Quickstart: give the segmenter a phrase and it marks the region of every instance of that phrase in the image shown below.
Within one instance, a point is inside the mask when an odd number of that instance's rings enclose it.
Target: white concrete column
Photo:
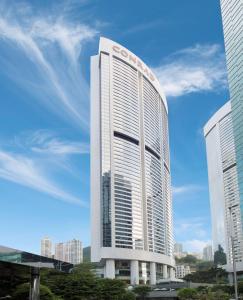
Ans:
[[[229,284],[233,285],[234,284],[234,280],[233,273],[228,273],[228,276]]]
[[[167,267],[168,273],[168,278],[171,279],[171,275],[172,275],[171,271],[171,267],[169,266]]]
[[[175,278],[174,271],[173,267],[169,267],[169,277],[170,279],[174,279]]]
[[[173,267],[169,267],[169,277],[170,279],[174,279],[174,271]]]
[[[168,277],[168,272],[167,265],[163,265],[163,279],[167,279]]]
[[[107,259],[106,261],[105,270],[105,278],[115,279],[113,278],[115,278],[115,261],[111,259]]]
[[[150,285],[155,285],[156,283],[156,263],[154,262],[150,262]]]
[[[132,260],[130,264],[130,281],[131,285],[138,285],[139,283],[139,264],[137,260]]]

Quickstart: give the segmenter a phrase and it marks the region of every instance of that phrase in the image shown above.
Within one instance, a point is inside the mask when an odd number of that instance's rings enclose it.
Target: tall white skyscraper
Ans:
[[[81,241],[74,239],[65,243],[65,261],[71,263],[75,265],[78,264],[82,263],[83,259],[83,252],[82,245]]]
[[[221,245],[227,253],[227,262],[230,266],[232,260],[231,229],[234,240],[234,251],[238,269],[243,269],[243,245],[242,222],[240,208],[240,202],[238,182],[234,139],[231,108],[231,103],[229,101],[217,111],[207,123],[204,128],[204,133],[206,141],[206,145],[208,169],[208,174],[212,223],[213,250],[216,251],[218,249],[218,245]],[[230,207],[232,212],[230,215]]]
[[[41,241],[41,255],[47,257],[52,257],[52,243],[49,237],[44,237]]]
[[[91,58],[91,218],[92,222],[91,245],[91,258],[93,262],[104,262],[104,275],[109,278],[120,277],[130,279],[131,284],[137,284],[146,277],[153,285],[157,278],[174,277],[171,188],[168,134],[168,111],[165,96],[158,81],[150,69],[134,54],[122,46],[105,38],[100,38],[99,54]],[[139,274],[148,274],[142,278]]]

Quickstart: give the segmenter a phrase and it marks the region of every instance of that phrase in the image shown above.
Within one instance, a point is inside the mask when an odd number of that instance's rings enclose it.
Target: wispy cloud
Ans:
[[[1,60],[0,61],[1,71],[7,73],[13,80],[30,93],[43,104],[57,114],[78,124],[84,128],[88,129],[88,99],[89,95],[88,86],[81,72],[79,59],[83,45],[90,40],[96,35],[97,31],[84,24],[78,23],[73,23],[69,20],[65,20],[64,16],[60,15],[52,16],[46,14],[34,13],[27,4],[21,5],[7,6],[5,1],[5,5],[0,6],[0,39],[2,42],[2,49],[6,44],[8,51],[3,51]],[[23,65],[20,60],[25,60]]]
[[[61,138],[54,133],[53,131],[49,130],[37,130],[35,131],[25,132],[20,135],[15,137],[15,144],[23,148],[28,149],[34,152],[47,155],[55,155],[64,156],[78,154],[85,154],[89,153],[89,146],[87,143],[75,141],[70,140]]]
[[[155,20],[147,22],[144,21],[144,22],[137,25],[135,25],[130,28],[122,33],[125,35],[134,34],[148,30],[152,30],[151,29],[156,27],[160,25],[161,25],[162,21],[161,19],[156,19],[158,20]]]
[[[197,44],[196,46],[183,49],[174,53],[168,57],[158,66],[153,69],[159,80],[167,97],[177,97],[192,93],[201,92],[218,92],[227,87],[226,67],[224,54],[221,47],[217,44],[205,45]]]
[[[187,240],[183,242],[184,250],[190,253],[196,252],[194,253],[201,253],[202,255],[203,248],[209,245],[212,245],[212,241],[210,240],[205,240],[194,239],[190,240]]]
[[[193,184],[190,184],[186,185],[178,186],[174,186],[173,185],[172,190],[174,196],[179,195],[189,194],[199,192],[205,189],[204,186]]]
[[[208,233],[206,229],[208,224],[207,223],[208,221],[204,218],[196,217],[196,218],[176,219],[175,222],[175,233],[176,237],[180,237],[182,236],[186,237],[190,239],[194,239],[195,237],[204,239],[207,237]]]
[[[69,203],[78,205],[82,206],[86,206],[86,203],[81,200],[77,197],[72,195],[65,191],[56,184],[49,179],[47,175],[44,171],[42,167],[34,160],[21,155],[4,151],[0,149],[0,178],[25,186],[44,193],[49,195],[55,198]]]

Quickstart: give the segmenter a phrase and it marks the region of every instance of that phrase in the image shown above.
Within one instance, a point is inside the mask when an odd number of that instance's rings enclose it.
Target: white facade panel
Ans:
[[[139,280],[139,276],[135,274],[142,265],[143,278],[147,278],[147,263],[151,262],[163,265],[175,266],[172,254],[173,241],[172,228],[172,211],[168,136],[168,120],[166,99],[157,80],[149,68],[137,57],[124,47],[105,38],[100,38],[100,54],[91,59],[91,209],[92,231],[91,255],[92,261],[104,261],[109,260],[109,267],[111,261],[115,260],[115,273],[119,276],[119,268],[125,267],[119,261],[129,261],[133,279]]]

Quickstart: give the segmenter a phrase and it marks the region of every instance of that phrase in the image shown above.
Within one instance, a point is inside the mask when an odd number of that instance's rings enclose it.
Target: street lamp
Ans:
[[[236,264],[235,258],[234,245],[233,229],[232,214],[232,208],[234,208],[238,206],[238,204],[236,204],[231,206],[227,209],[229,209],[230,217],[230,233],[231,241],[232,253],[233,265],[234,283],[235,295],[235,299],[238,300],[238,285],[237,281]]]

